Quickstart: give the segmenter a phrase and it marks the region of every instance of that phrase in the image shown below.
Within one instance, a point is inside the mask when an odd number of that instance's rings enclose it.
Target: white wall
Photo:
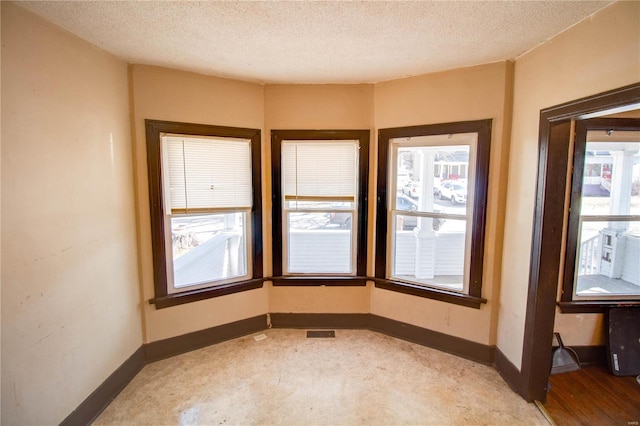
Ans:
[[[542,109],[640,81],[640,2],[618,2],[552,39],[518,59],[515,68],[514,102],[505,227],[504,252],[509,254],[503,262],[497,346],[516,367],[521,368],[531,249],[531,244],[537,172],[539,114]],[[566,345],[589,345],[602,343],[601,319],[599,315],[591,314],[569,315],[559,313],[556,317],[556,329],[564,333],[563,338]],[[559,185],[564,182],[565,176],[558,176]]]
[[[140,347],[142,340],[135,230],[127,67],[125,63],[11,3],[2,2],[2,367],[2,424],[57,424],[67,416],[119,366]]]

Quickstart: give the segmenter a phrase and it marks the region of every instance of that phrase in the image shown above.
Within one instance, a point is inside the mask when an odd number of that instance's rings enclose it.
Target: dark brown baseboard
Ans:
[[[115,371],[59,425],[64,426],[88,425],[97,418],[100,414],[130,382],[146,364],[221,342],[267,329],[267,319],[266,314],[223,325],[143,345]]]
[[[494,367],[504,380],[515,392],[524,397],[524,392],[521,371],[512,364],[500,350],[499,348],[495,348],[494,355]],[[577,353],[581,366],[595,365],[605,367],[607,366],[606,351],[606,346],[573,346],[572,348]],[[553,351],[559,347],[555,346],[552,349]]]
[[[272,327],[278,328],[327,328],[350,329],[367,329],[453,354],[470,360],[488,365],[493,365],[493,347],[481,344],[409,324],[379,316],[371,314],[311,314],[289,313],[270,313]]]
[[[504,355],[500,349],[496,347],[494,353],[494,367],[506,383],[510,386],[512,390],[520,395],[523,395],[522,388],[522,378],[521,371]]]
[[[214,344],[222,342],[267,329],[267,314],[258,316],[233,322],[162,340],[149,343],[144,345],[145,359],[147,363],[153,362]]]
[[[64,420],[61,425],[70,426],[91,424],[146,364],[204,347],[267,329],[267,314],[258,316],[163,340],[144,344]],[[498,351],[492,346],[485,345],[372,314],[316,314],[272,313],[270,317],[272,328],[325,328],[348,329],[367,329],[453,354],[483,364],[498,366],[508,362],[519,377],[519,371]],[[494,351],[497,358],[494,364]],[[504,374],[500,373],[510,385]]]
[[[607,350],[606,346],[598,346],[593,345],[589,346],[571,346],[571,348],[577,353],[581,366],[594,365],[605,367],[608,365],[607,360]],[[554,351],[559,347],[553,346],[551,351]]]
[[[369,329],[369,314],[336,314],[314,313],[271,313],[270,315],[272,328],[325,328],[348,329]]]
[[[431,330],[402,322],[371,314],[370,317],[370,325],[369,329],[418,344],[429,347],[467,359],[487,365],[493,365],[493,347]]]
[[[141,346],[119,367],[93,392],[70,414],[59,425],[66,426],[87,425],[94,421],[99,415],[128,384],[138,373],[145,366],[144,346]]]

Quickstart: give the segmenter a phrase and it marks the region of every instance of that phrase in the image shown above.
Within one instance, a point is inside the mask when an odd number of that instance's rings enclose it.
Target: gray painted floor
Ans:
[[[145,367],[93,424],[160,425],[268,424],[295,425],[398,425],[402,424],[459,425],[548,425],[547,421],[534,404],[529,404],[510,389],[493,368],[422,346],[366,330],[336,330],[336,338],[306,338],[306,330],[271,329],[263,333],[267,338],[258,341],[248,336],[219,344],[151,364]]]

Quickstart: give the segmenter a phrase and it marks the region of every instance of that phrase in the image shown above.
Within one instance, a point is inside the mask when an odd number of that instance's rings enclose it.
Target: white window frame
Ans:
[[[358,213],[357,205],[358,195],[359,140],[284,140],[282,144],[282,195],[282,201],[283,275],[290,276],[315,276],[319,275],[334,276],[355,276],[357,272],[356,268],[357,262],[357,245]],[[351,214],[350,239],[350,271],[338,272],[327,272],[321,271],[301,272],[291,271],[290,258],[291,235],[289,227],[291,213],[333,213],[347,213]],[[288,194],[287,185],[285,147],[291,144],[307,144],[324,145],[328,148],[335,143],[342,145],[353,144],[355,150],[353,175],[354,179],[351,185],[353,189],[350,195],[306,195]],[[299,201],[324,202],[333,203],[348,202],[352,205],[350,209],[345,209],[328,207],[324,208],[304,208],[288,207],[289,201],[295,204]]]
[[[173,246],[171,219],[182,217],[197,217],[209,215],[237,213],[242,214],[242,222],[244,245],[245,274],[221,279],[200,281],[192,284],[179,286],[175,285],[173,250],[166,250],[167,292],[170,294],[222,285],[230,283],[244,281],[250,278],[252,267],[251,244],[252,239],[251,230],[251,208],[252,200],[248,200],[243,203],[248,205],[241,207],[221,207],[189,208],[185,188],[185,206],[179,209],[173,208],[170,187],[169,161],[171,157],[169,153],[168,144],[169,139],[192,139],[200,141],[210,140],[211,143],[224,142],[247,144],[248,154],[247,174],[249,182],[251,181],[250,140],[242,138],[230,138],[226,137],[190,135],[166,133],[160,133],[160,140],[162,156],[161,162],[163,181],[162,189],[163,191],[165,231],[165,247],[169,248]],[[245,197],[251,197],[252,188],[251,187]],[[179,213],[173,213],[176,209]]]
[[[564,274],[562,278],[562,289],[560,293],[561,305],[564,310],[570,305],[579,306],[581,302],[595,304],[599,303],[632,302],[637,302],[640,298],[638,294],[607,293],[577,294],[580,265],[581,236],[584,223],[595,222],[640,222],[640,216],[631,214],[582,214],[583,185],[585,180],[584,172],[588,164],[587,152],[590,143],[597,142],[601,147],[597,151],[608,150],[607,145],[615,146],[618,142],[638,144],[636,138],[630,136],[638,133],[638,120],[631,119],[627,120],[618,118],[608,119],[602,119],[580,120],[576,122],[575,137],[570,147],[570,166],[569,171],[572,175],[571,184],[571,196],[568,201],[570,205],[567,214],[566,250],[564,262]],[[618,141],[619,134],[626,134],[623,138]],[[599,246],[597,250],[599,256],[603,247]],[[600,240],[600,246],[604,243],[602,234]],[[604,169],[600,167],[601,177]]]
[[[477,133],[464,133],[460,134],[436,135],[391,139],[390,144],[388,187],[390,188],[389,194],[397,194],[398,190],[396,179],[397,173],[398,153],[401,148],[435,148],[440,147],[445,148],[455,146],[467,146],[469,150],[469,156],[467,186],[468,190],[465,214],[452,214],[422,211],[417,210],[413,211],[399,210],[396,205],[397,196],[388,196],[388,221],[387,228],[391,231],[388,235],[387,258],[387,279],[405,281],[413,284],[428,287],[432,287],[440,290],[444,289],[463,294],[469,294],[469,278],[471,245],[472,239],[474,197],[476,156],[478,137]],[[394,249],[396,245],[397,230],[395,225],[398,216],[415,216],[419,222],[423,219],[464,220],[466,224],[465,231],[465,236],[463,270],[463,288],[459,290],[436,285],[425,284],[419,281],[403,278],[395,274],[394,266],[396,265]],[[427,186],[427,191],[432,191],[434,176],[423,177],[422,187]]]
[[[326,130],[271,130],[272,216],[272,282],[274,286],[316,286],[320,285],[339,286],[365,286],[367,282],[367,240],[368,236],[367,223],[367,204],[369,176],[369,150],[370,130]],[[355,204],[351,210],[354,215],[351,225],[353,258],[352,262],[353,274],[320,272],[316,273],[290,274],[285,273],[285,262],[288,255],[286,247],[287,228],[283,182],[282,144],[287,141],[358,141]],[[335,210],[345,212],[345,209]],[[337,195],[335,194],[320,194],[324,195]]]

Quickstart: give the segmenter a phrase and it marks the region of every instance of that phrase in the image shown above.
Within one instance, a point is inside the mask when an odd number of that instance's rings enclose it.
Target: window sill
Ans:
[[[628,307],[640,307],[640,301],[628,300],[614,300],[610,301],[596,300],[590,300],[588,301],[583,301],[557,302],[557,304],[560,308],[561,313],[605,313],[609,308]]]
[[[236,293],[260,288],[263,286],[264,278],[254,279],[212,287],[169,294],[151,299],[148,302],[155,305],[157,309],[161,309],[182,304],[223,296]]]
[[[274,286],[365,286],[369,278],[358,276],[280,276],[276,277],[272,277],[264,280],[271,280]]]
[[[384,289],[436,300],[473,308],[480,309],[481,305],[487,303],[487,299],[434,288],[428,288],[407,283],[378,278],[374,278],[375,287]]]

